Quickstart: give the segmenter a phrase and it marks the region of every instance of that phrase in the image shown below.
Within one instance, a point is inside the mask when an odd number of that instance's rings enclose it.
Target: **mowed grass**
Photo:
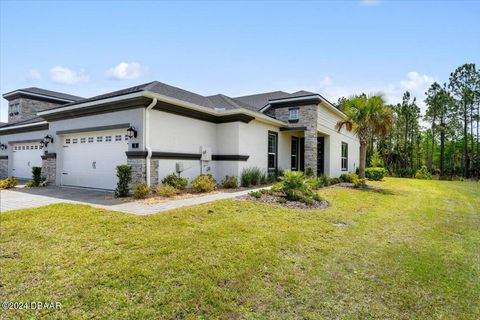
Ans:
[[[63,305],[61,310],[44,310],[0,311],[0,318],[32,318],[37,317],[79,319],[219,318],[226,319],[256,318],[399,319],[480,319],[480,184],[469,182],[428,181],[391,178],[372,184],[382,187],[383,191],[367,191],[337,188],[324,189],[319,192],[332,206],[323,210],[291,210],[269,205],[228,200],[141,217],[107,211],[86,206],[60,204],[34,209],[5,213],[0,216],[0,301],[59,301]]]

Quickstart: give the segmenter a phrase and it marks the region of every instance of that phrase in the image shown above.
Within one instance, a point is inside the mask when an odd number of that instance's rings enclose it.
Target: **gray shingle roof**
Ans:
[[[4,96],[16,91],[21,91],[29,93],[38,94],[51,97],[53,98],[57,98],[66,100],[77,101],[84,99],[83,97],[76,96],[64,93],[48,90],[35,87],[30,87],[28,88],[24,88],[12,91],[7,93],[2,96]]]

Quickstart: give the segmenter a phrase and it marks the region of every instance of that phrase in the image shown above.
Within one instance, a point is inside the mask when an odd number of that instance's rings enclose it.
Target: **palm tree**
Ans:
[[[342,111],[346,114],[346,118],[340,121],[336,124],[336,128],[339,132],[345,127],[348,131],[352,131],[358,136],[360,143],[360,153],[359,178],[365,178],[366,155],[368,139],[371,134],[385,136],[393,126],[394,119],[392,110],[385,106],[385,101],[381,95],[368,96],[364,94],[360,94],[349,98],[342,101]]]

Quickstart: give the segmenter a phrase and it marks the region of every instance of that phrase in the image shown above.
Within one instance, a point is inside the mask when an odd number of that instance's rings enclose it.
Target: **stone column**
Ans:
[[[318,111],[318,105],[307,105],[299,108],[299,116],[301,124],[307,128],[304,132],[305,142],[305,149],[304,153],[305,163],[305,171],[310,167],[313,171],[315,177],[317,173],[317,160],[318,156],[317,149],[317,139],[318,135],[317,131]]]
[[[8,175],[8,156],[0,156],[0,179],[3,179],[7,177]]]
[[[45,177],[48,185],[56,185],[56,153],[47,153],[41,156],[42,160],[42,164],[41,175],[43,177]]]
[[[159,164],[159,160],[157,159],[151,159],[150,162],[150,178],[151,186],[153,186],[153,187],[159,184],[159,178],[158,174]]]
[[[127,158],[127,163],[132,169],[132,180],[131,185],[135,184],[136,183],[146,183],[146,160],[145,158],[135,157],[131,157]]]

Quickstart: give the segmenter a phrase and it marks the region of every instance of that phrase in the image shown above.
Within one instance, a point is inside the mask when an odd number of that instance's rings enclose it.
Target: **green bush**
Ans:
[[[306,181],[305,177],[303,173],[299,171],[289,171],[287,170],[281,178],[280,176],[281,184],[282,182],[281,190],[286,196],[288,200],[297,201],[301,199],[306,196],[310,198],[313,193],[310,185]]]
[[[188,183],[188,179],[187,178],[183,178],[172,173],[164,178],[161,182],[162,182],[162,184],[171,186],[179,190],[183,190],[187,187]]]
[[[262,194],[260,191],[253,191],[248,194],[253,197],[258,199],[261,198]]]
[[[45,178],[42,178],[41,175],[41,167],[32,167],[32,175],[34,186],[40,186],[45,180]]]
[[[432,179],[431,175],[426,166],[423,166],[416,172],[415,177],[417,179],[421,179],[430,180]]]
[[[354,188],[365,188],[367,186],[366,181],[366,179],[363,179],[357,178],[353,181],[354,184]]]
[[[365,173],[366,178],[367,178],[370,180],[376,181],[380,181],[385,177],[386,173],[386,169],[379,167],[368,167],[370,168],[366,168]]]
[[[324,186],[329,186],[331,183],[331,179],[330,177],[325,175],[321,175],[321,176],[317,178],[320,182],[321,185]]]
[[[231,189],[239,187],[238,186],[238,181],[237,177],[233,176],[229,176],[227,175],[223,181],[221,183],[222,187],[227,189]]]
[[[265,179],[265,175],[260,168],[256,167],[252,167],[250,168],[246,168],[242,170],[241,177],[241,183],[242,187],[249,187],[259,185],[261,184],[263,179]]]
[[[170,185],[166,184],[161,184],[163,185],[158,185],[155,190],[158,195],[165,197],[171,197],[180,193],[180,190]]]
[[[340,175],[339,179],[343,182],[348,183],[353,183],[355,179],[358,179],[358,175],[354,173],[347,173]]]
[[[148,197],[151,191],[151,188],[145,184],[141,183],[137,183],[133,185],[133,198],[138,199],[144,199]]]
[[[378,152],[377,148],[375,148],[373,153],[370,159],[370,166],[373,167],[383,167],[383,161]]]
[[[17,178],[12,177],[8,177],[0,181],[0,189],[6,189],[13,188],[17,185],[19,181]]]
[[[130,190],[129,189],[129,185],[132,179],[131,172],[131,168],[128,164],[124,164],[122,165],[118,165],[116,168],[118,181],[117,183],[117,187],[115,191],[115,196],[120,197],[124,197],[128,196]]]
[[[283,204],[287,202],[287,199],[283,197],[280,197],[276,199],[277,203]]]
[[[314,170],[310,167],[308,167],[305,172],[305,176],[308,178],[310,178],[314,177]]]
[[[214,190],[215,188],[216,182],[212,176],[210,175],[200,175],[192,181],[192,187],[195,192],[210,192]]]
[[[312,199],[316,201],[321,201],[323,200],[319,194],[318,193],[314,193],[312,196]]]
[[[330,185],[333,185],[338,184],[342,182],[340,179],[341,178],[333,177],[335,178],[330,178]]]

